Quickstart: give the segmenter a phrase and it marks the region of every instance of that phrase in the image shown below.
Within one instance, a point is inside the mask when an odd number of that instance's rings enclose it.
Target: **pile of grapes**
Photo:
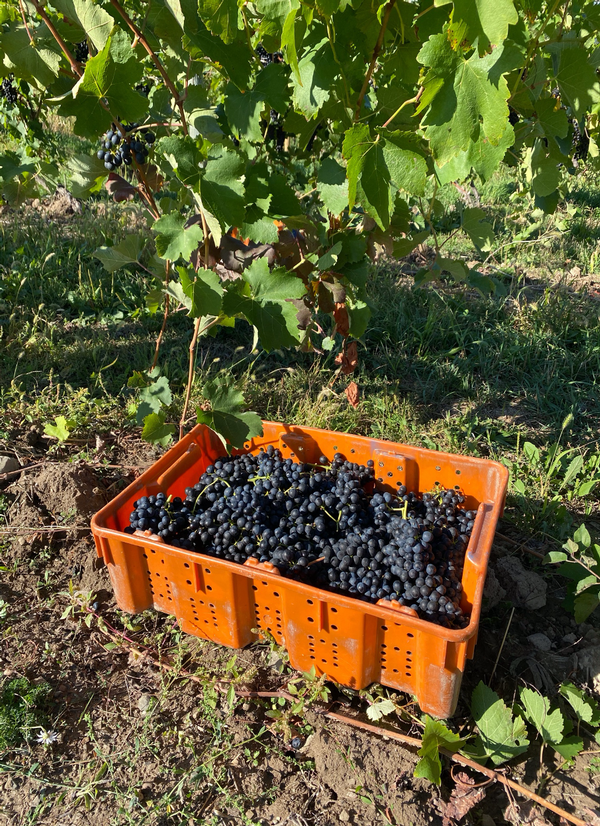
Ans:
[[[399,484],[397,494],[375,491],[373,461],[365,466],[351,463],[337,453],[331,463],[323,456],[317,465],[300,464],[284,457],[271,446],[265,451],[220,459],[204,471],[197,484],[185,490],[185,500],[161,493],[136,500],[126,532],[146,531],[156,534],[172,546],[204,553],[241,564],[250,557],[272,563],[285,575],[316,586],[343,593],[365,601],[394,600],[417,611],[420,617],[450,628],[464,627],[468,622],[460,607],[464,557],[476,512],[461,508],[465,497],[452,489],[417,495]]]
[[[146,163],[149,152],[148,145],[152,145],[155,141],[155,134],[149,130],[139,131],[139,124],[135,123],[122,126],[126,134],[124,138],[115,125],[100,139],[101,147],[97,152],[98,159],[104,162],[105,168],[111,172],[122,165],[131,166],[133,159],[140,167]]]

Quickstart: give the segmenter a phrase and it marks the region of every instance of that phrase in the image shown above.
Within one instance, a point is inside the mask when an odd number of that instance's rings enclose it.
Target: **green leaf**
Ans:
[[[536,106],[537,122],[545,137],[560,138],[566,138],[569,124],[566,112],[561,106],[560,100],[552,96],[538,99]]]
[[[244,397],[238,389],[224,380],[215,379],[206,383],[202,389],[202,394],[211,404],[211,411],[203,411],[198,409],[197,414],[198,422],[206,424],[214,430],[225,440],[234,447],[241,448],[247,440],[263,433],[261,418],[254,412],[242,412],[245,405]]]
[[[394,712],[395,706],[391,700],[387,699],[383,699],[368,706],[366,713],[368,718],[374,721],[380,720],[384,716],[388,715]]]
[[[167,377],[163,376],[151,384],[141,389],[139,396],[140,401],[145,402],[150,407],[153,412],[158,412],[162,406],[169,406],[172,402],[172,395]]]
[[[338,70],[329,42],[326,38],[311,48],[307,49],[298,63],[298,78],[295,74],[292,79],[294,105],[308,118],[313,118],[332,95],[332,89]]]
[[[293,0],[288,1],[291,7],[285,18],[281,32],[281,48],[285,52],[288,62],[292,69],[297,82],[302,86],[302,78],[297,55],[296,30],[296,15],[300,5]]]
[[[69,437],[71,431],[74,426],[74,422],[71,420],[67,420],[64,416],[60,415],[55,418],[55,424],[46,424],[44,428],[44,433],[57,439],[59,443],[66,441]]]
[[[383,155],[388,168],[391,181],[397,188],[415,196],[423,195],[428,172],[425,158],[411,146],[411,141],[401,133],[389,133],[386,137],[383,147]]]
[[[557,163],[557,160],[545,145],[541,139],[536,139],[533,150],[529,153],[528,176],[531,181],[533,189],[536,195],[543,197],[548,196],[556,190],[560,181],[560,170]]]
[[[568,555],[566,553],[559,551],[551,551],[545,556],[543,561],[548,564],[565,562],[568,558]]]
[[[196,250],[203,239],[202,225],[195,223],[186,229],[186,218],[174,211],[163,216],[153,223],[153,229],[156,233],[156,250],[159,256],[170,261],[177,261],[180,257],[189,262],[191,254]]]
[[[536,728],[544,743],[552,742],[557,744],[562,739],[564,726],[564,719],[559,709],[550,712],[550,701],[537,691],[527,688],[521,688],[520,697],[527,720]]]
[[[561,95],[567,102],[572,110],[573,116],[579,119],[595,105],[600,102],[600,84],[596,75],[596,71],[588,60],[587,50],[578,46],[573,47],[561,49],[559,53],[558,68],[556,79]]]
[[[300,299],[307,291],[301,279],[281,267],[270,271],[266,259],[262,258],[257,260],[243,273],[243,277],[251,287],[251,296],[241,295],[233,291],[226,292],[223,301],[223,311],[227,316],[242,315],[257,329],[263,348],[268,351],[284,347],[292,347],[298,344],[300,335],[297,316],[297,309],[288,299]]]
[[[586,549],[590,547],[591,543],[591,537],[589,532],[585,525],[586,524],[581,524],[574,534],[573,539],[578,545],[582,545]]]
[[[209,156],[205,173],[201,181],[201,193],[202,199],[207,208],[218,220],[222,230],[226,231],[232,226],[239,226],[243,222],[245,202],[242,178],[244,171],[244,160],[234,152],[224,149],[215,148]]]
[[[253,55],[247,43],[239,41],[226,45],[219,36],[211,34],[194,12],[195,27],[186,25],[184,31],[183,45],[194,59],[202,60],[208,57],[239,89],[247,89]]]
[[[596,726],[600,726],[600,707],[592,697],[588,696],[585,692],[569,682],[560,685],[560,694],[565,697],[573,709],[579,720]]]
[[[49,87],[59,74],[60,56],[53,49],[47,48],[36,38],[37,48],[32,47],[27,31],[24,26],[19,25],[3,32],[0,29],[0,57],[7,72],[12,72],[21,79],[38,84],[44,87]]]
[[[510,93],[504,74],[503,58],[504,46],[499,46],[489,54],[479,57],[476,52],[467,59],[452,50],[450,43],[444,34],[436,34],[429,38],[419,53],[417,60],[429,69],[423,81],[424,93],[419,108],[427,110],[421,122],[432,149],[435,161],[440,167],[468,148],[470,144],[484,138],[494,146],[498,145],[505,133],[508,116],[507,100]]]
[[[464,23],[467,32],[459,39],[467,39],[472,44],[478,41],[480,53],[487,51],[490,45],[497,46],[503,42],[507,37],[509,25],[515,25],[518,21],[518,16],[513,0],[453,0],[454,9],[452,17],[452,26],[457,27]]]
[[[69,93],[60,99],[60,115],[75,117],[74,130],[76,134],[85,137],[96,137],[104,129],[109,127],[113,119],[112,113],[126,113],[130,120],[141,120],[148,109],[148,100],[133,89],[143,75],[143,65],[136,55],[126,31],[118,30],[109,37],[104,48],[96,56],[89,58],[85,66],[85,73]],[[104,101],[111,111],[106,111],[102,104]]]
[[[194,140],[186,136],[167,136],[158,142],[158,151],[165,156],[179,179],[184,185],[194,187],[200,179],[200,164],[203,159]]]
[[[145,242],[142,236],[138,234],[129,234],[118,244],[112,247],[99,247],[94,251],[93,256],[101,261],[105,269],[110,273],[114,272],[122,267],[129,265],[137,265],[144,247]]]
[[[472,693],[471,711],[478,728],[479,733],[468,752],[473,758],[484,764],[489,758],[494,765],[499,765],[526,751],[529,745],[526,735],[526,728],[523,720],[518,717],[514,718],[511,711],[494,691],[481,681]]]
[[[237,0],[199,0],[198,5],[198,13],[212,33],[219,36],[226,44],[232,43],[236,37],[238,29],[238,18],[239,14]]]
[[[317,264],[318,269],[322,271],[333,269],[337,263],[339,255],[342,250],[342,242],[338,241],[324,254],[318,259]]]
[[[585,576],[576,583],[575,588],[575,593],[578,594],[586,590],[590,587],[600,584],[600,575],[590,574],[591,575]]]
[[[574,615],[575,621],[579,624],[586,621],[592,612],[597,608],[600,603],[600,592],[588,590],[577,596],[574,601]]]
[[[289,107],[289,82],[287,70],[283,63],[276,63],[274,62],[264,67],[259,73],[256,80],[254,91],[263,100],[267,102],[271,108],[284,115]]]
[[[165,423],[165,414],[163,410],[159,413],[153,412],[145,417],[144,421],[144,425],[141,436],[146,441],[166,447],[172,441],[172,435],[175,431],[175,425]]]
[[[213,271],[200,269],[197,273],[195,279],[191,280],[184,268],[178,268],[184,291],[191,300],[190,315],[195,318],[206,316],[218,316],[221,312],[223,289],[218,275]]]
[[[73,42],[77,36],[80,41],[87,37],[93,44],[97,51],[101,51],[105,46],[115,22],[112,16],[101,7],[90,0],[53,0],[52,5],[67,18],[71,27],[78,27],[79,31],[73,33]]]
[[[441,783],[441,763],[438,749],[443,748],[452,752],[458,751],[465,742],[440,721],[425,715],[425,727],[422,737],[422,745],[418,752],[421,759],[415,767],[414,776],[426,778],[437,785]]]
[[[474,207],[464,209],[462,217],[462,228],[468,235],[474,245],[482,251],[487,252],[491,250],[495,236],[491,224],[485,220],[486,216],[483,210],[479,208]]]
[[[455,157],[448,161],[441,167],[436,167],[436,174],[441,185],[456,181],[463,181],[469,177],[472,170],[485,182],[489,179],[498,168],[505,155],[506,151],[513,145],[515,137],[512,125],[507,123],[503,134],[498,144],[494,146],[484,137],[470,141],[466,150],[459,151]]]
[[[335,159],[328,157],[320,163],[317,179],[319,195],[327,211],[336,216],[340,215],[348,205],[348,181],[346,177],[346,170]]]
[[[96,155],[89,155],[77,154],[69,159],[67,166],[69,177],[68,189],[74,197],[81,198],[86,198],[91,194],[99,193],[107,176],[107,172],[102,161],[98,159]]]
[[[550,743],[550,744],[554,750],[567,760],[571,760],[582,751],[584,744],[583,739],[576,735],[570,735],[563,738],[560,743]]]
[[[260,118],[264,102],[262,95],[256,91],[250,91],[242,92],[237,89],[234,84],[229,84],[225,91],[225,102],[224,106],[228,121],[235,135],[239,138],[257,142],[261,141],[263,136],[261,129]]]

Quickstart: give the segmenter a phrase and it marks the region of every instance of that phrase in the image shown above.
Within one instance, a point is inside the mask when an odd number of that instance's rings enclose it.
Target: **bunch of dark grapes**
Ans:
[[[256,48],[256,53],[258,56],[262,65],[266,66],[274,62],[279,63],[283,62],[283,54],[280,52],[272,53],[268,53],[264,47],[260,43]]]
[[[85,63],[89,56],[89,46],[87,40],[85,40],[75,44],[74,56],[76,61],[80,63]]]
[[[147,98],[149,95],[151,86],[147,83],[143,83],[135,86],[135,90],[141,94],[143,96]]]
[[[587,158],[590,141],[585,125],[582,131],[580,125],[576,118],[572,118],[571,121],[573,131],[571,148],[572,147],[574,160],[584,160]]]
[[[276,110],[270,109],[270,121],[267,134],[267,140],[275,140],[275,145],[278,152],[282,151],[284,146],[286,135],[283,129],[281,121],[281,115]]]
[[[112,171],[122,165],[131,166],[133,159],[140,166],[146,163],[149,152],[148,145],[152,145],[155,141],[155,136],[153,132],[148,130],[131,134],[134,130],[138,130],[140,124],[134,123],[123,127],[127,135],[123,138],[114,125],[101,139],[101,147],[97,153],[98,159],[104,161],[104,165],[107,170]]]
[[[275,564],[282,574],[322,588],[343,593],[365,601],[394,600],[417,611],[420,617],[447,627],[464,627],[468,621],[460,607],[464,556],[476,514],[461,507],[465,497],[453,490],[425,493],[421,498],[400,485],[396,494],[374,491],[373,461],[364,466],[352,463],[337,453],[330,465],[324,456],[316,466],[295,463],[270,446],[265,452],[222,458],[206,469],[195,486],[185,489],[185,499],[160,493],[136,500],[126,532],[150,531],[172,546],[208,554],[241,564],[250,558]]]
[[[14,105],[17,101],[18,95],[16,87],[13,84],[14,77],[12,74],[3,79],[0,85],[0,97],[4,97],[9,105]]]

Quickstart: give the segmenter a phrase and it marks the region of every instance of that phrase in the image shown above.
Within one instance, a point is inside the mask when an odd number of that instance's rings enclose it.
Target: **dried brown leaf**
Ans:
[[[455,786],[448,801],[442,808],[443,822],[443,826],[452,826],[457,823],[459,823],[466,814],[485,798],[487,786],[475,785],[475,781],[468,775],[464,772],[457,772],[454,776],[455,782]]]
[[[136,188],[117,173],[111,172],[108,177],[107,181],[105,183],[105,187],[116,203],[122,202],[128,200],[132,200],[135,196],[137,192]]]
[[[349,317],[345,303],[336,303],[333,313],[336,324],[334,335],[336,332],[345,337],[348,335],[349,329]]]
[[[345,392],[348,401],[352,407],[357,408],[359,401],[359,389],[357,384],[353,381],[346,387]]]
[[[344,347],[343,351],[336,356],[335,363],[341,366],[341,372],[346,375],[351,374],[355,370],[358,363],[357,341],[352,341]]]
[[[541,811],[533,801],[526,800],[518,803],[514,801],[507,807],[504,813],[504,818],[515,826],[545,826],[552,826],[544,817]]]

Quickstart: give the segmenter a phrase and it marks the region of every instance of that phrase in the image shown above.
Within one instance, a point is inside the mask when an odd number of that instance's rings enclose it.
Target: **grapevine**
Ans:
[[[595,58],[600,15],[594,0],[572,2],[497,0],[430,2],[426,0],[317,0],[252,3],[164,0],[160,14],[132,0],[75,0],[50,4],[40,0],[2,18],[0,25],[2,95],[10,104],[27,85],[27,132],[43,143],[50,113],[71,119],[75,135],[101,142],[93,157],[77,155],[70,164],[71,190],[83,198],[105,189],[118,202],[136,200],[144,209],[154,236],[154,245],[139,251],[135,237],[95,254],[108,266],[135,266],[152,258],[152,271],[161,285],[148,304],[165,315],[181,307],[190,315],[194,330],[189,373],[193,381],[196,345],[215,327],[249,323],[265,351],[292,347],[331,357],[335,380],[347,382],[359,366],[359,342],[370,324],[371,305],[367,285],[370,260],[382,255],[406,256],[420,244],[430,244],[435,255],[414,276],[417,285],[448,278],[485,294],[504,294],[504,278],[481,273],[468,259],[451,258],[438,240],[444,188],[464,193],[490,178],[506,159],[518,172],[519,186],[540,209],[552,212],[568,189],[569,177],[597,165],[600,94]],[[451,221],[480,252],[494,250],[494,230],[483,209],[465,199],[452,205]],[[22,192],[25,174],[29,193],[44,178],[0,158],[0,193]],[[161,406],[146,417],[145,434],[165,438],[166,410]],[[347,386],[348,402],[358,404],[355,382]],[[180,432],[185,428],[186,402]]]

